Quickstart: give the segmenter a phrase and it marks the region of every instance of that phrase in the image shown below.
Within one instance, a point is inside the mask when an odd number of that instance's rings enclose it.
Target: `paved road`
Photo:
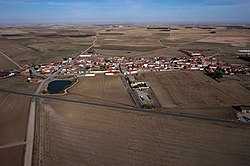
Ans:
[[[13,63],[19,68],[21,69],[22,67],[13,60],[0,50],[0,53],[9,60]]]
[[[24,166],[31,166],[32,164],[33,145],[34,139],[35,125],[35,121],[36,103],[36,99],[39,98],[39,95],[38,95],[42,88],[45,82],[53,78],[59,74],[62,71],[63,67],[57,71],[49,76],[44,80],[40,83],[36,91],[31,97],[32,97],[32,101],[31,102],[29,116],[27,129],[26,136],[26,145],[24,161]],[[97,40],[97,36],[95,36],[95,40],[94,40],[92,45],[85,50],[84,52],[86,52],[92,48],[95,44]],[[18,63],[17,65],[19,66]]]
[[[149,110],[143,109],[133,108],[118,106],[109,105],[96,103],[92,102],[88,102],[76,100],[60,98],[56,97],[40,95],[31,94],[27,93],[11,91],[3,89],[0,89],[0,92],[4,92],[13,94],[25,96],[38,98],[57,101],[67,102],[85,105],[99,107],[111,108],[110,111],[116,111],[120,110],[125,111],[138,112],[138,111],[146,113],[153,114],[161,116],[168,116],[177,117],[195,120],[209,121],[212,122],[218,122],[230,124],[236,124],[246,126],[250,126],[250,123],[248,123],[237,121],[221,119],[205,117],[178,113],[170,112],[158,112],[153,110]],[[112,110],[115,109],[117,110]]]
[[[31,166],[32,164],[33,145],[34,139],[35,125],[35,121],[36,103],[36,96],[34,95],[38,95],[42,88],[45,82],[51,79],[57,75],[63,69],[59,69],[58,71],[52,74],[47,78],[40,83],[37,89],[32,97],[32,101],[31,102],[29,116],[27,129],[26,134],[26,145],[24,161],[24,166]]]

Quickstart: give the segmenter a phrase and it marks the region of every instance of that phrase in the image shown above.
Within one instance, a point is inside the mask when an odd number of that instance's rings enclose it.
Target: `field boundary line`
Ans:
[[[2,50],[0,50],[0,53],[6,58],[13,63],[19,68],[21,69],[22,67],[17,63],[9,57],[4,53],[3,54]]]
[[[169,49],[170,47],[163,44],[159,38],[158,42],[161,46]]]
[[[3,149],[9,148],[17,146],[24,145],[27,143],[25,142],[19,142],[17,143],[6,144],[1,146],[0,145],[0,150]]]

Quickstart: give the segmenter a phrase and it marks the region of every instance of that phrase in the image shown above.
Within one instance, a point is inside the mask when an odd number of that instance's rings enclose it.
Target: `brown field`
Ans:
[[[34,153],[34,165],[46,166],[77,165],[249,165],[250,160],[249,147],[250,132],[249,128],[237,125],[193,119],[179,118],[173,116],[136,112],[71,103],[40,99],[37,105],[35,142]],[[219,53],[215,58],[231,63],[244,64],[248,63],[235,57],[235,53],[240,49],[250,47],[250,30],[228,30],[222,27],[216,27],[216,34],[211,34],[209,30],[196,28],[188,29],[181,27],[170,32],[162,32],[158,30],[148,30],[146,26],[114,28],[107,26],[57,25],[26,25],[22,26],[0,26],[0,50],[6,54],[20,65],[47,63],[60,60],[65,57],[74,57],[89,46],[94,39],[93,35],[97,34],[96,51],[105,56],[153,57],[157,56],[172,57],[186,56],[178,49],[187,49],[200,51],[207,56]],[[238,76],[222,79],[218,82],[200,72],[176,71],[174,72],[146,73],[138,76],[140,80],[145,80],[149,84],[162,107],[154,112],[165,111],[184,114],[226,119],[235,119],[231,106],[235,104],[243,104],[250,105],[249,78]],[[0,92],[0,165],[22,165],[27,122],[31,98]],[[108,76],[98,75],[94,77],[80,77],[78,83],[71,88],[66,95],[58,95],[57,97],[101,104],[131,108],[135,105],[124,86],[119,76]],[[33,93],[38,85],[26,83],[27,77],[13,77],[5,79],[0,79],[0,87],[4,89],[28,93]],[[0,70],[17,68],[0,54]],[[8,145],[13,145],[9,149]]]
[[[110,57],[121,56],[119,57],[124,56],[126,55],[127,57],[132,56],[139,54],[144,54],[144,53],[137,51],[133,51],[123,50],[125,51],[119,50],[112,50],[108,49],[110,50],[104,49],[98,49],[96,46],[95,51],[106,57],[108,57],[112,56]]]
[[[29,93],[33,93],[38,85],[39,84],[31,84],[26,82],[28,77],[20,76],[17,76],[8,78],[2,79],[0,79],[0,83],[1,87],[0,88],[3,89],[9,90],[22,92]]]
[[[0,149],[0,160],[1,166],[23,166],[23,162],[22,155],[24,150],[24,146],[22,145],[23,146],[18,146],[4,149]]]
[[[30,63],[35,63],[35,64],[52,62],[53,61],[58,61],[65,57],[75,57],[75,56],[80,54],[82,50],[86,49],[91,43],[89,42],[82,42],[77,39],[75,39],[73,43],[72,39],[68,40],[65,38],[54,38],[48,37],[39,39],[39,37],[35,39],[28,39],[30,40],[24,39],[17,40],[7,41],[9,42],[4,41],[0,42],[0,49],[6,54],[14,60],[22,65]]]
[[[6,41],[0,41],[0,48],[5,54],[11,58],[20,65],[22,65],[34,62],[39,56],[40,55],[39,52],[36,51],[26,47],[22,46],[16,42],[12,41],[8,41],[4,40]]]
[[[18,27],[14,26],[8,27],[3,25],[0,30],[0,49],[15,61],[21,65],[33,63],[33,64],[48,63],[52,61],[59,61],[63,58],[68,57],[74,57],[78,55],[90,45],[94,39],[93,37],[72,37],[70,36],[89,34],[94,35],[99,28],[97,27],[71,26],[48,26],[33,26],[32,25],[28,26]],[[10,34],[16,34],[21,36],[8,36]],[[7,36],[2,36],[7,34]]]
[[[250,46],[250,30],[229,30],[222,27],[218,27],[212,31],[216,31],[216,34],[211,34],[210,30],[197,28],[187,29],[183,27],[178,27],[177,26],[178,30],[171,30],[171,32],[159,32],[159,30],[149,30],[144,27],[132,27],[128,28],[123,28],[111,29],[110,34],[115,33],[125,33],[122,35],[98,35],[97,44],[95,48],[97,52],[106,56],[119,56],[142,57],[153,57],[157,56],[170,57],[181,57],[186,56],[178,51],[180,49],[186,49],[200,51],[206,56],[210,56],[219,53],[216,57],[220,60],[230,63],[246,64],[247,62],[240,60],[236,58],[235,54],[239,49],[246,48]],[[160,40],[166,48],[162,47],[158,41]],[[103,29],[100,32],[106,33]]]
[[[226,81],[226,82],[230,81],[235,82],[235,81],[239,83],[243,86],[249,90],[250,90],[250,77],[246,76],[235,76],[230,78],[226,78],[222,81]]]
[[[103,33],[99,33],[95,48],[97,52],[103,55],[108,56],[116,56],[145,57],[153,57],[157,56],[174,57],[183,56],[185,55],[177,51],[179,50],[174,49],[166,48],[159,44],[158,40],[162,40],[167,38],[171,35],[170,34],[169,32],[162,32],[154,30],[148,30],[144,27],[133,27],[135,28],[130,28],[112,29],[110,33],[114,32],[119,33],[125,33],[122,35],[118,35],[114,36],[110,35],[99,35]]]
[[[116,50],[104,49],[100,49],[96,47],[95,50],[102,55],[108,57],[120,56],[131,57],[162,57],[164,54],[164,57],[183,57],[184,55],[184,54],[178,51],[169,49],[167,48],[163,48],[151,51],[144,52],[140,51],[122,50]],[[140,48],[141,50],[141,47]]]
[[[208,37],[203,39],[197,40],[200,42],[217,43],[228,44],[231,44],[231,46],[242,47],[246,47],[248,41],[248,37],[223,37],[217,36],[215,37]]]
[[[219,60],[225,61],[229,63],[234,63],[245,64],[246,62],[242,60],[237,59],[235,53],[240,49],[247,48],[250,43],[250,30],[230,30],[220,27],[216,27],[216,34],[210,34],[210,30],[199,29],[195,28],[191,29],[186,29],[180,28],[179,30],[171,32],[171,36],[163,40],[161,40],[163,44],[173,49],[184,49],[197,50],[202,52],[206,56],[214,55],[219,52],[221,53],[216,56]]]
[[[225,124],[214,124],[209,122],[179,118],[175,118],[170,116],[159,116],[151,114],[121,111],[117,110],[77,105],[68,103],[40,100],[38,112],[39,123],[37,125],[37,130],[35,150],[34,163],[35,166],[40,162],[40,166],[83,165],[193,165],[248,165],[250,160],[248,144],[250,137],[249,129],[239,128],[236,126],[232,126]]]
[[[1,134],[0,141],[0,145],[4,145],[6,144],[24,142],[25,140],[26,129],[27,125],[27,121],[29,113],[29,108],[31,100],[32,99],[21,96],[14,95],[6,93],[0,93],[0,97],[1,101],[0,106],[1,111],[0,114],[1,114],[0,127]]]
[[[245,64],[245,61],[237,59],[235,55],[238,49],[247,48],[250,46],[250,30],[231,30],[221,27],[217,27],[212,31],[216,31],[216,34],[210,34],[210,30],[195,28],[189,29],[179,26],[175,27],[179,30],[172,30],[169,32],[164,32],[157,30],[148,29],[142,26],[134,27],[110,28],[105,26],[49,25],[34,26],[30,25],[30,26],[17,27],[13,26],[4,26],[0,27],[0,34],[17,34],[21,36],[0,36],[0,48],[8,55],[20,64],[35,63],[47,63],[51,61],[57,61],[65,57],[74,57],[91,44],[94,39],[93,37],[68,37],[72,35],[97,34],[98,38],[95,48],[97,52],[106,56],[118,56],[141,57],[153,57],[157,56],[170,57],[180,57],[185,55],[177,51],[180,49],[198,50],[207,56],[213,55],[220,52],[217,56],[218,59],[231,63]],[[165,47],[160,44],[158,40],[162,42]],[[111,32],[105,31],[109,29]]]
[[[134,51],[146,52],[156,50],[163,48],[164,47],[158,46],[128,46],[122,45],[124,46],[120,45],[122,46],[118,45],[103,45],[99,47],[94,47],[94,49],[96,48],[100,49],[113,50],[118,50],[125,51],[123,50],[127,51],[125,50],[131,51],[129,50]]]
[[[128,94],[120,78],[120,76],[111,76],[97,75],[94,77],[83,77],[79,78],[79,82],[72,88],[70,89],[68,94],[65,97],[72,99],[77,99],[81,101],[88,101],[106,104],[116,105],[120,105],[133,107],[135,105],[134,104],[131,98]]]
[[[237,82],[230,82],[224,81],[220,83],[212,79],[201,72],[175,71],[176,72],[145,73],[140,76],[140,79],[147,81],[152,88],[156,96],[162,107],[167,108],[174,108],[169,110],[175,111],[179,110],[179,112],[206,115],[208,116],[223,117],[224,112],[227,118],[231,118],[229,117],[232,112],[230,108],[230,113],[228,113],[228,109],[224,109],[227,107],[230,107],[235,104],[250,104],[250,95],[249,90],[244,87]],[[177,108],[186,108],[184,109],[175,109]]]
[[[0,131],[0,146],[13,145],[13,147],[9,148],[0,148],[0,161],[1,165],[21,166],[23,155],[23,149],[24,145],[19,145],[25,143],[26,131],[27,125],[31,98],[17,95],[0,92]],[[25,92],[30,93],[34,91],[37,85],[33,84],[29,84],[25,82],[27,78],[19,77],[11,77],[13,78],[1,79],[0,82],[1,88],[9,90]]]
[[[3,70],[10,70],[18,68],[18,67],[5,57],[0,53],[0,71]]]

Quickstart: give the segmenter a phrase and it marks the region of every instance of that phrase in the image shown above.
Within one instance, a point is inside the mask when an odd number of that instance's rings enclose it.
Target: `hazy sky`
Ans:
[[[208,22],[213,23],[235,23],[233,22],[242,23],[250,23],[250,0],[59,0],[0,0],[0,23],[136,23],[134,22],[143,23],[157,23],[155,22],[164,23],[204,23]]]

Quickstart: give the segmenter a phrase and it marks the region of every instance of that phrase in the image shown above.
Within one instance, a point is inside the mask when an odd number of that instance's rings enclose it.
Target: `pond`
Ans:
[[[63,93],[65,89],[71,85],[72,81],[68,80],[56,80],[54,81],[53,81],[48,84],[48,88],[47,88],[49,92],[50,93],[54,94]]]

